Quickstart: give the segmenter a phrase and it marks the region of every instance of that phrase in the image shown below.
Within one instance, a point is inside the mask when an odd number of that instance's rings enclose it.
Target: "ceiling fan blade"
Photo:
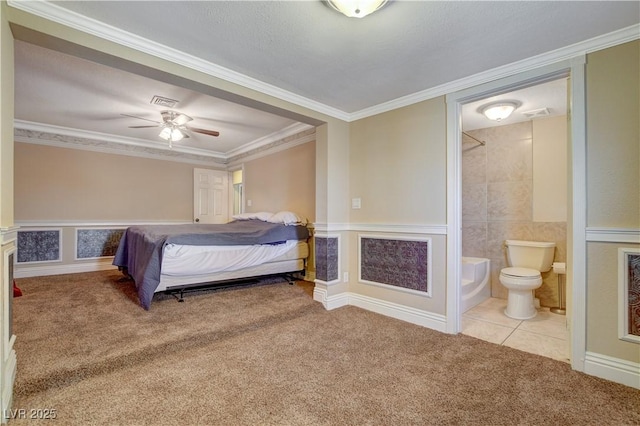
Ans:
[[[187,123],[188,122],[193,120],[192,118],[184,114],[180,113],[172,120],[177,126],[181,126]]]
[[[130,128],[155,128],[160,127],[157,125],[147,125],[143,126],[127,126]]]
[[[181,126],[194,119],[184,114],[175,111],[168,110],[160,112],[164,122],[171,122],[177,126]]]
[[[219,132],[217,131],[203,129],[191,127],[188,127],[189,130],[196,133],[199,133],[207,135],[216,137],[219,136]]]
[[[161,123],[155,120],[152,120],[141,117],[125,114],[119,114],[126,117],[128,117],[143,120],[153,122],[158,124],[162,124]]]

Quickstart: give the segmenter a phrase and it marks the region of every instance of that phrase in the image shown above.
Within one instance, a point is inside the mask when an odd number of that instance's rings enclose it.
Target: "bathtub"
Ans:
[[[484,258],[466,257],[462,257],[462,269],[461,308],[461,312],[463,313],[491,297],[490,272],[490,260]]]

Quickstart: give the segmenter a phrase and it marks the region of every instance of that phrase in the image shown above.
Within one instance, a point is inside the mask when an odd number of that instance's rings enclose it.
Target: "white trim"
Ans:
[[[592,352],[585,352],[584,373],[625,385],[633,388],[640,389],[640,364]]]
[[[640,248],[618,248],[618,339],[633,343],[640,344],[640,336],[629,334],[628,326],[629,322],[629,301],[628,297],[629,289],[629,255],[640,255]]]
[[[562,48],[489,70],[405,96],[368,108],[350,114],[350,122],[393,110],[440,96],[446,95],[493,81],[557,63],[563,61],[570,60],[575,57],[640,38],[640,24],[636,24],[629,27],[573,44]]]
[[[287,150],[306,143],[315,141],[316,137],[315,133],[311,133],[297,138],[295,140],[282,143],[264,150],[256,149],[256,152],[245,155],[229,156],[227,162],[227,167],[233,167],[243,163],[282,151]],[[285,139],[283,137],[279,140]]]
[[[349,306],[349,300],[348,293],[341,293],[337,295],[331,296],[327,296],[327,291],[328,290],[316,287],[314,290],[313,296],[314,300],[320,302],[324,306],[326,310],[331,310],[339,308],[345,306]]]
[[[313,224],[316,234],[320,233],[339,232],[345,232],[350,231],[350,224],[346,223],[324,223],[314,222]]]
[[[63,25],[139,51],[153,56],[253,90],[345,121],[349,120],[349,114],[337,109],[253,78],[175,49],[112,26],[45,1],[17,0],[8,0],[7,2],[10,6]]]
[[[367,232],[390,233],[416,234],[429,235],[447,235],[448,225],[431,225],[409,224],[381,223],[313,223],[317,233],[318,232]]]
[[[110,134],[83,130],[15,119],[14,124],[14,140],[17,142],[111,154],[203,165],[224,168],[231,164],[263,157],[315,140],[315,132],[282,143],[276,144],[314,127],[307,124],[297,123],[280,130],[226,153],[193,148],[180,144],[175,144],[172,149],[162,143]],[[250,153],[243,157],[244,153]]]
[[[18,225],[12,225],[14,226],[0,228],[0,245],[5,245],[17,241],[17,232],[20,228]]]
[[[468,88],[545,66],[640,38],[640,24],[634,25],[532,57],[402,97],[351,113],[346,112],[266,83],[221,66],[215,64],[101,22],[45,1],[17,0],[6,0],[9,6],[136,50],[221,79],[347,122],[354,121]]]
[[[586,244],[585,240],[586,220],[586,131],[585,67],[586,59],[584,55],[568,60],[552,64],[454,93],[448,94],[446,98],[447,102],[447,220],[449,227],[447,239],[447,332],[456,333],[460,331],[461,323],[460,301],[461,227],[461,105],[476,100],[482,99],[496,93],[504,93],[570,75],[571,98],[569,103],[572,107],[571,115],[572,189],[572,232],[567,237],[573,246],[571,254],[572,289],[571,334],[571,358],[572,368],[583,372],[586,347]]]
[[[5,267],[3,273],[3,281],[5,284],[2,289],[3,295],[0,299],[2,301],[2,322],[4,323],[2,326],[2,342],[3,350],[1,355],[3,361],[9,358],[11,349],[11,340],[14,334],[10,334],[10,324],[12,324],[13,319],[8,316],[13,314],[10,311],[10,305],[13,301],[13,279],[15,279],[15,266],[11,265],[10,258],[13,255],[15,263],[15,254],[18,249],[14,246],[3,252],[3,259]],[[13,277],[9,276],[10,266],[13,266]]]
[[[406,233],[432,235],[447,235],[447,225],[428,225],[406,224],[363,224],[353,223],[349,225],[349,231],[363,232],[394,233]]]
[[[358,282],[361,283],[377,286],[392,291],[398,291],[412,294],[419,297],[430,298],[432,297],[432,238],[417,237],[397,236],[392,237],[370,234],[358,234],[357,260]],[[425,292],[380,282],[366,280],[362,279],[362,255],[361,251],[362,243],[362,238],[379,239],[394,241],[398,240],[407,241],[427,242],[427,288]]]
[[[116,266],[111,264],[113,257],[108,258],[102,258],[105,260],[71,264],[62,264],[47,266],[36,266],[26,267],[22,266],[14,268],[14,276],[17,278],[23,278],[43,276],[68,274],[92,272],[108,270],[112,269],[117,270]]]
[[[314,300],[321,302],[327,310],[330,310],[345,306],[354,306],[389,317],[397,319],[441,332],[446,332],[446,319],[444,315],[437,314],[387,301],[349,292],[341,293],[327,298],[325,289],[314,290]]]
[[[114,227],[125,228],[129,226],[140,225],[167,225],[192,224],[193,221],[180,220],[172,221],[145,221],[133,220],[131,221],[97,222],[86,221],[88,222],[64,221],[22,221],[18,222],[20,225],[20,229],[31,230],[35,230],[31,227],[76,227],[80,228],[87,227],[91,228],[96,227]]]
[[[294,124],[248,143],[240,147],[231,150],[226,153],[225,157],[231,159],[236,156],[247,153],[253,150],[259,149],[263,146],[267,145],[308,130],[314,128],[314,126],[304,123],[294,123]],[[315,139],[315,133],[307,136],[312,136],[312,140]],[[296,140],[299,143],[305,143],[309,141],[308,139],[303,142]]]
[[[166,144],[159,142],[152,142],[144,139],[134,138],[98,132],[47,124],[14,119],[14,128],[31,132],[42,133],[49,135],[54,135],[57,139],[44,139],[29,137],[16,136],[16,140],[20,142],[35,143],[41,141],[45,144],[48,143],[54,146],[64,146],[68,147],[69,143],[59,136],[65,136],[70,138],[94,140],[144,148],[148,148],[168,152],[177,152],[188,154],[221,159],[227,159],[224,153],[189,147],[177,144],[171,149]],[[99,149],[101,147],[86,147],[88,148]],[[106,150],[109,148],[102,148]]]
[[[579,371],[584,371],[584,363],[587,344],[586,336],[587,332],[587,303],[586,299],[587,287],[586,245],[587,209],[587,175],[586,94],[586,76],[585,72],[586,56],[581,56],[571,61],[571,74],[570,83],[571,129],[570,166],[572,187],[570,193],[574,196],[569,201],[572,205],[570,209],[572,215],[571,222],[571,229],[566,236],[572,247],[572,253],[568,256],[572,261],[570,268],[572,275],[571,291],[572,305],[570,318],[571,360],[572,368]]]
[[[8,346],[9,351],[9,355],[3,364],[4,366],[4,370],[0,376],[3,378],[2,389],[2,415],[1,417],[2,423],[6,423],[9,418],[9,414],[13,401],[13,393],[15,380],[17,372],[17,360],[16,353],[14,348],[15,336],[13,336]]]
[[[640,244],[640,229],[616,228],[606,228],[586,227],[586,240],[589,242],[606,242],[623,243]]]

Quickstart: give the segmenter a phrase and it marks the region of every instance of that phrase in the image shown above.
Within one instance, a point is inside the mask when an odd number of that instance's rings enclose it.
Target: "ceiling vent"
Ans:
[[[179,101],[156,95],[152,98],[153,99],[149,102],[154,105],[157,105],[169,108],[173,108]]]
[[[541,109],[529,110],[531,111],[522,112],[523,115],[528,118],[533,119],[533,118],[546,117],[550,115],[550,110],[547,108],[539,108]]]

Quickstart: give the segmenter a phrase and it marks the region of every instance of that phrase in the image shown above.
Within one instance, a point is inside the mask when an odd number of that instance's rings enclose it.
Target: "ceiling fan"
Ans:
[[[193,118],[173,110],[161,111],[162,122],[157,121],[125,114],[121,115],[153,122],[158,124],[154,125],[134,126],[129,126],[129,128],[147,128],[158,127],[162,129],[159,135],[162,139],[167,140],[171,149],[172,143],[188,137],[187,131],[203,134],[216,137],[219,136],[219,132],[217,131],[198,128],[187,126],[187,123],[193,120]]]

